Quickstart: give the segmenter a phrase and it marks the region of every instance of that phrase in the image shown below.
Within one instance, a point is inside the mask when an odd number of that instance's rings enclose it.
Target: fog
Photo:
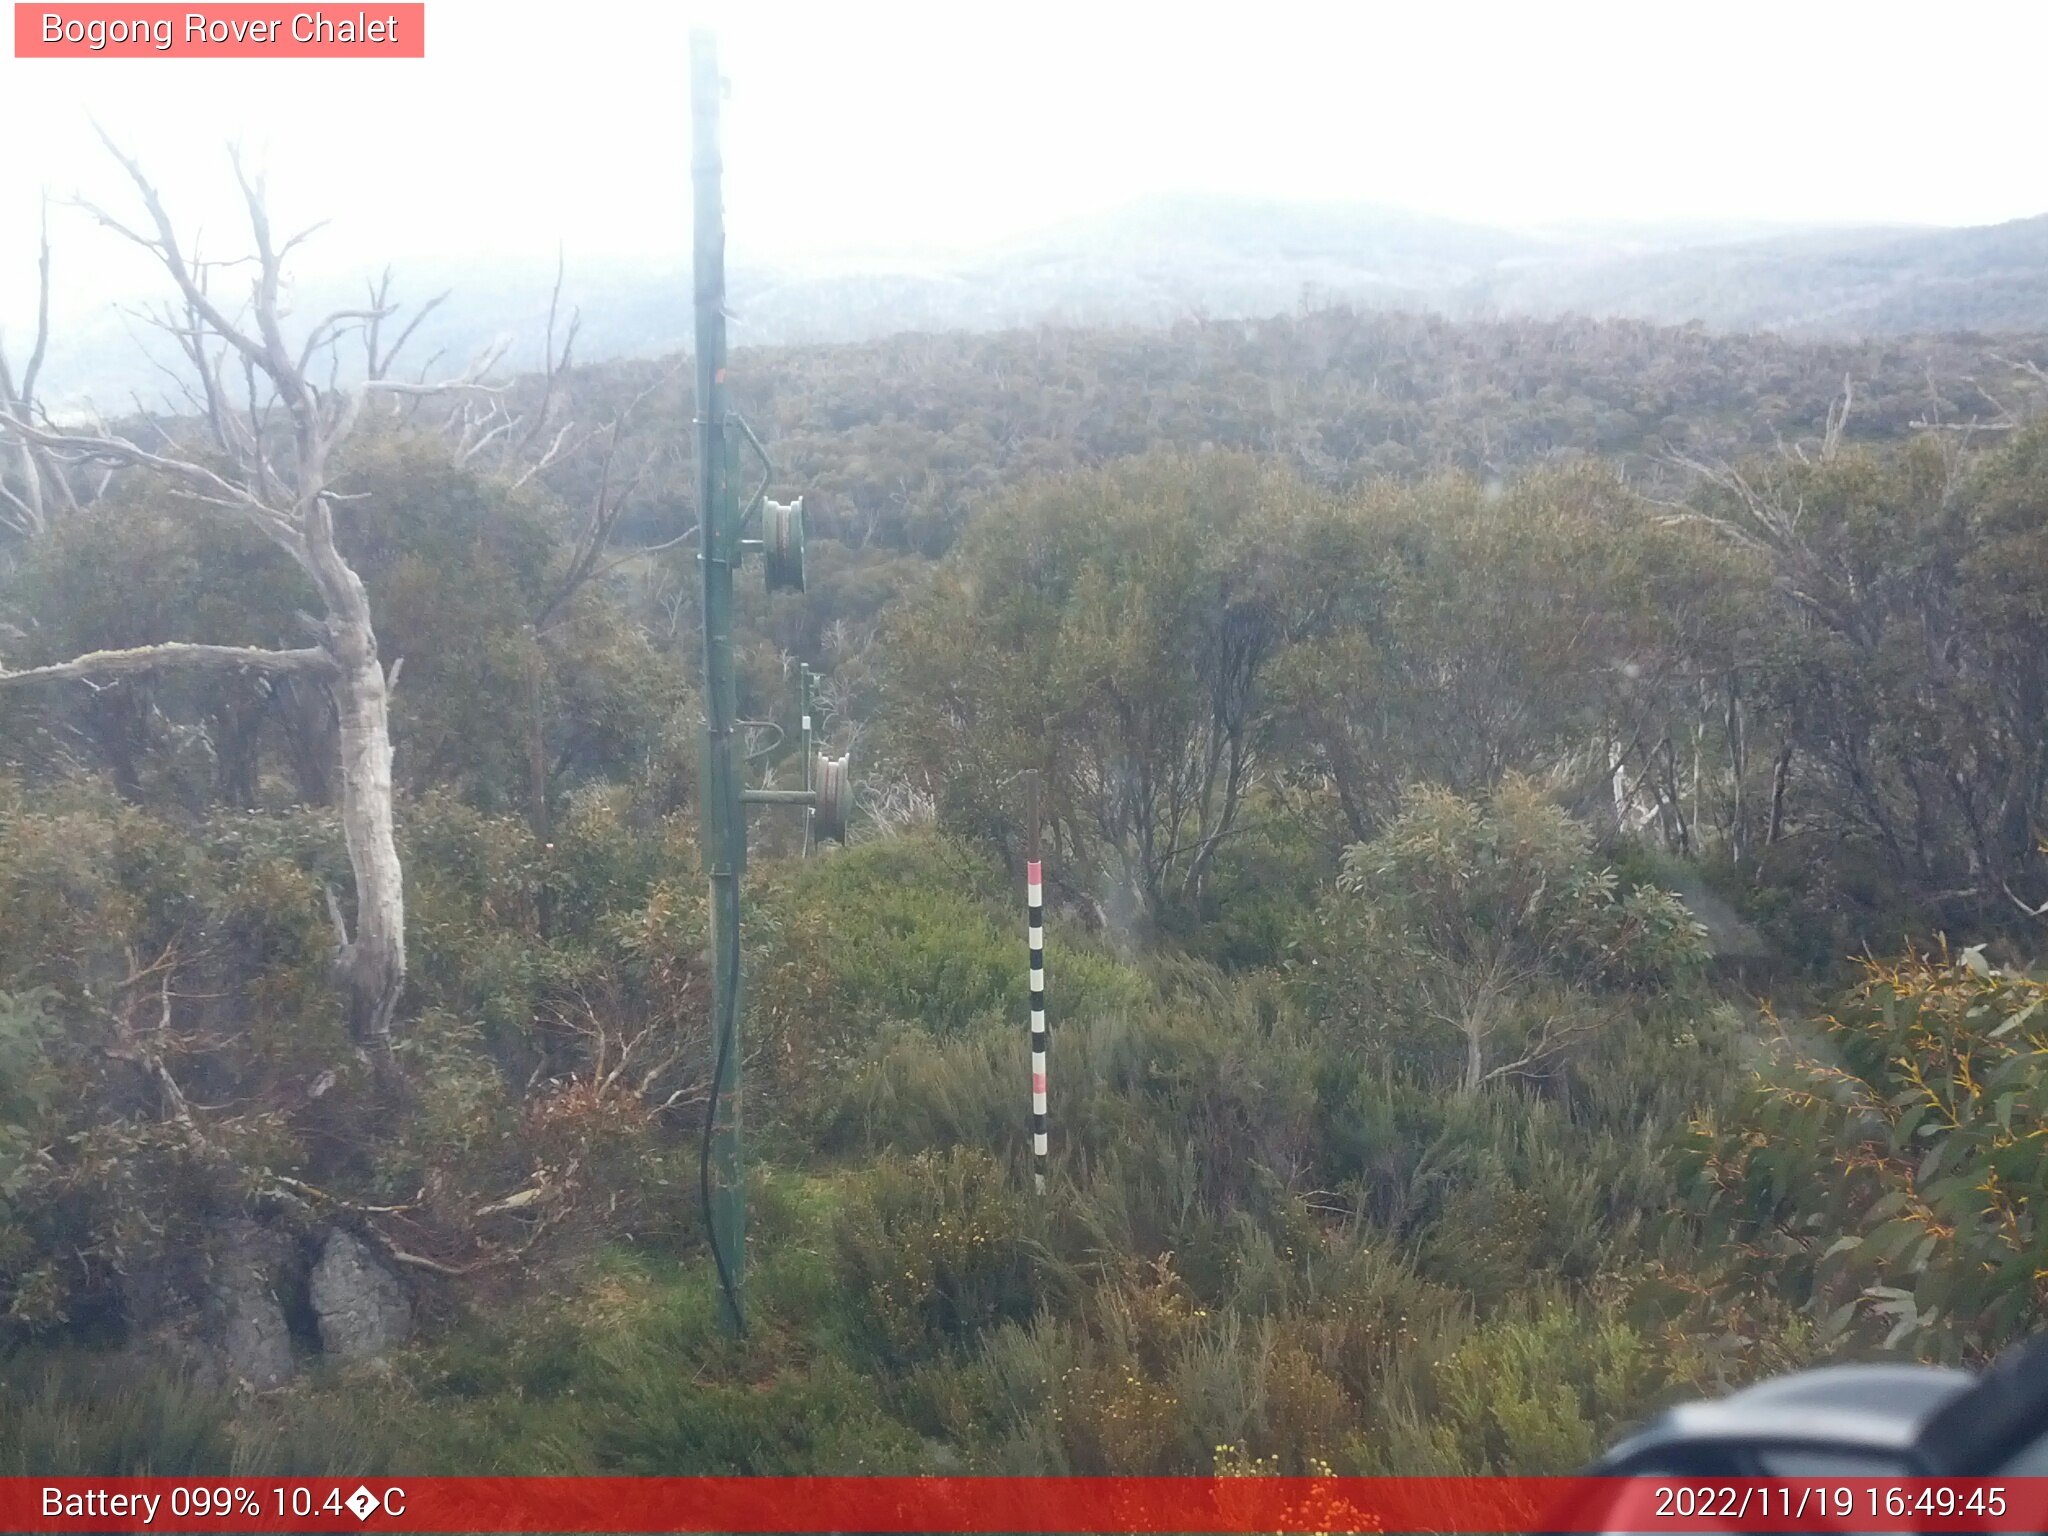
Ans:
[[[1196,191],[1380,203],[1519,228],[1617,221],[1977,224],[2041,212],[2048,198],[2034,171],[2038,108],[2032,73],[2048,39],[2048,11],[2027,3],[1972,6],[1968,25],[1929,27],[1924,12],[1901,5],[1384,5],[643,5],[614,0],[430,0],[425,61],[0,60],[0,102],[11,148],[0,173],[0,313],[21,320],[33,280],[30,230],[40,186],[130,207],[88,119],[140,153],[175,209],[224,251],[235,232],[224,145],[234,139],[269,170],[280,224],[333,221],[305,254],[303,271],[324,277],[378,264],[529,268],[562,246],[571,261],[667,264],[685,260],[687,29],[697,20],[720,26],[731,81],[729,206],[736,260],[838,261],[866,252],[974,248],[1152,193]],[[99,309],[145,281],[131,254],[59,211],[58,312]]]

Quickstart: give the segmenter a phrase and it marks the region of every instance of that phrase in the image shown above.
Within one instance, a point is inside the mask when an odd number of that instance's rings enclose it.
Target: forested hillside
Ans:
[[[1695,318],[1722,330],[1770,329],[1823,335],[2000,332],[2040,328],[2048,295],[2041,271],[2048,252],[2048,215],[1967,229],[1800,231],[1754,240],[1598,257],[1501,274],[1481,290],[1502,309],[1664,319]]]
[[[2048,428],[2039,423],[2048,336],[1812,342],[1620,321],[1452,321],[1339,308],[1154,330],[1045,328],[735,352],[734,392],[813,521],[808,592],[741,587],[742,698],[756,782],[792,782],[796,663],[821,669],[820,726],[860,781],[850,845],[807,850],[791,818],[759,816],[748,880],[751,1330],[721,1334],[697,1194],[708,1075],[705,876],[697,852],[698,623],[688,370],[671,359],[562,369],[429,402],[395,388],[344,420],[313,390],[292,438],[197,415],[126,424],[127,458],[13,404],[0,567],[0,1472],[1561,1472],[1657,1405],[1828,1356],[1983,1360],[2048,1303],[2040,924],[2048,903]],[[1054,1170],[1043,1195],[1029,1177],[1022,878],[1025,770],[1043,780]],[[391,851],[402,876],[398,986],[361,963],[375,925],[358,739],[388,715]]]
[[[1253,321],[1186,322],[1168,329],[1077,330],[1047,327],[987,336],[909,334],[859,345],[751,350],[735,390],[793,480],[807,489],[822,529],[843,543],[943,553],[981,493],[1160,447],[1232,449],[1271,457],[1327,489],[1453,470],[1489,479],[1541,464],[1598,456],[1648,487],[1681,487],[1690,476],[1677,459],[1727,460],[1820,444],[1848,392],[1844,443],[1893,443],[1924,429],[1952,437],[1997,436],[2039,409],[2048,334],[1821,343],[1584,319],[1453,323],[1436,317],[1334,309]],[[584,410],[607,418],[642,389],[656,390],[633,425],[646,442],[681,443],[688,412],[667,364],[623,363],[585,371],[574,383]],[[680,510],[650,508],[644,533],[655,541]]]
[[[2048,330],[2048,216],[1968,228],[1798,228],[1764,231],[1654,226],[1525,234],[1371,206],[1186,197],[1153,199],[990,248],[945,258],[851,257],[810,263],[742,251],[733,296],[742,335],[771,343],[869,340],[902,332],[996,331],[1042,325],[1167,327],[1197,317],[1239,320],[1337,304],[1380,313],[1433,313],[1456,319],[1585,316],[1702,325],[1720,334],[1776,333],[1835,339]],[[602,266],[583,275],[598,314],[592,356],[646,353],[652,338],[683,336],[669,296],[684,274]],[[468,332],[448,332],[469,346],[529,307],[546,274],[508,272],[458,306]]]
[[[733,255],[731,303],[736,338],[759,345],[875,342],[902,335],[977,335],[1000,347],[1015,330],[1161,330],[1247,320],[1266,330],[1271,316],[1348,307],[1403,331],[1421,314],[1462,321],[1497,320],[1528,337],[1560,334],[1544,322],[1570,318],[1561,334],[1584,332],[1586,318],[1702,326],[1738,350],[1784,353],[1783,335],[1823,344],[1793,348],[1800,359],[1886,350],[1857,344],[1874,336],[1910,355],[1934,336],[1973,336],[1973,349],[2001,353],[2018,338],[2048,332],[2048,216],[1965,228],[1729,228],[1650,225],[1519,233],[1374,206],[1186,196],[1155,198],[986,247],[951,253],[797,255],[739,245]],[[419,350],[463,357],[505,339],[518,366],[538,367],[553,262],[472,256],[405,267],[421,289],[449,288],[449,299],[421,324]],[[688,345],[688,264],[577,253],[568,260],[568,285],[585,312],[579,354],[590,361],[661,356]],[[52,338],[53,370],[99,400],[160,399],[164,375],[141,356],[118,308],[73,314]],[[299,292],[308,309],[347,306],[359,295],[353,274],[306,278]],[[1807,411],[1819,397],[1796,391],[1786,402]]]
[[[1705,325],[1720,332],[1780,331],[1818,337],[2039,331],[2048,326],[2048,216],[1964,228],[1804,227],[1762,231],[1655,225],[1531,233],[1467,224],[1382,206],[1189,197],[1152,199],[994,248],[941,260],[846,259],[828,268],[746,262],[737,295],[750,334],[776,341],[854,340],[901,330],[985,330],[1047,322],[1168,325],[1191,316],[1258,317],[1295,307],[1305,294],[1372,310],[1431,311],[1453,317],[1586,315]],[[643,278],[613,291],[645,321],[660,314],[659,287]]]

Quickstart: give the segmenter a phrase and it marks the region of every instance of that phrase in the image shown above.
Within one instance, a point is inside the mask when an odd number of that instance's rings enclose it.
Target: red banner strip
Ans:
[[[425,57],[425,4],[372,0],[368,6],[314,6],[262,3],[226,3],[193,5],[102,3],[40,3],[18,0],[14,7],[14,53],[16,58],[301,58],[306,57],[421,58]]]
[[[373,1478],[362,1479],[0,1479],[0,1529],[12,1532],[200,1532],[923,1533],[1584,1532],[2048,1531],[2048,1477],[1995,1480],[1571,1478]]]

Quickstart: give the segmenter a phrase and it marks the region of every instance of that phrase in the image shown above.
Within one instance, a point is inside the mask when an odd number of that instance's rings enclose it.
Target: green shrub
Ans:
[[[1680,1337],[1652,1339],[1596,1305],[1577,1306],[1552,1294],[1530,1299],[1493,1317],[1478,1320],[1462,1335],[1419,1340],[1399,1386],[1382,1394],[1367,1430],[1351,1445],[1349,1458],[1359,1470],[1382,1475],[1562,1475],[1587,1465],[1616,1431],[1652,1410],[1671,1390],[1697,1388],[1698,1359]]]
[[[986,1019],[1024,1020],[1028,993],[1021,882],[1015,890],[988,858],[951,839],[924,835],[868,842],[803,863],[763,894],[770,945],[756,969],[755,1008],[786,1023],[798,1038],[820,1047],[864,1043],[883,1021],[914,1022],[943,1037]],[[1145,994],[1141,977],[1065,933],[1049,925],[1047,966],[1050,1006],[1062,1022],[1113,1013],[1136,1004]]]
[[[2048,982],[1991,965],[1973,950],[1863,963],[1863,977],[1832,1010],[1771,1042],[1747,1096],[1725,1120],[1702,1119],[1687,1147],[1694,1207],[1703,1228],[1722,1244],[1716,1284],[1730,1297],[1772,1297],[1806,1314],[1826,1344],[1859,1343],[1966,1361],[1992,1355],[2030,1326],[2048,1299],[2048,1227],[2041,1222],[2039,1192],[2048,1182],[2048,1119],[2044,1119],[2044,1064],[2048,1056]]]
[[[1034,1250],[1043,1248],[1042,1204],[1025,1198],[987,1153],[962,1149],[948,1154],[881,1158],[846,1183],[833,1229],[835,1267],[854,1334],[877,1361],[897,1368],[965,1345],[1002,1323],[1026,1320],[1043,1305]]]
[[[1680,992],[1707,961],[1706,932],[1671,893],[1640,885],[1623,888],[1613,871],[1598,864],[1590,831],[1550,802],[1536,782],[1511,773],[1483,797],[1467,798],[1436,786],[1418,786],[1376,838],[1345,850],[1337,906],[1304,931],[1302,979],[1313,1012],[1345,1029],[1362,1047],[1392,1058],[1410,1039],[1436,1037],[1424,1076],[1472,1093],[1497,1082],[1541,1074],[1626,1015],[1612,1000],[1639,992]]]

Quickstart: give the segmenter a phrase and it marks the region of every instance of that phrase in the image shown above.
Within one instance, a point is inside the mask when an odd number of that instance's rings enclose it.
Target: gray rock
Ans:
[[[405,1342],[413,1328],[411,1297],[402,1282],[387,1269],[367,1246],[350,1233],[338,1229],[330,1232],[311,1274],[309,1294],[324,1352],[342,1360],[376,1359]]]
[[[267,1390],[285,1384],[296,1372],[291,1337],[280,1295],[291,1282],[295,1256],[289,1238],[245,1219],[225,1223],[211,1247],[208,1283],[220,1351],[228,1373],[254,1387]]]
[[[295,1363],[285,1316],[274,1296],[243,1299],[228,1310],[222,1336],[222,1346],[229,1372],[257,1389],[268,1389],[285,1384],[294,1375]]]

